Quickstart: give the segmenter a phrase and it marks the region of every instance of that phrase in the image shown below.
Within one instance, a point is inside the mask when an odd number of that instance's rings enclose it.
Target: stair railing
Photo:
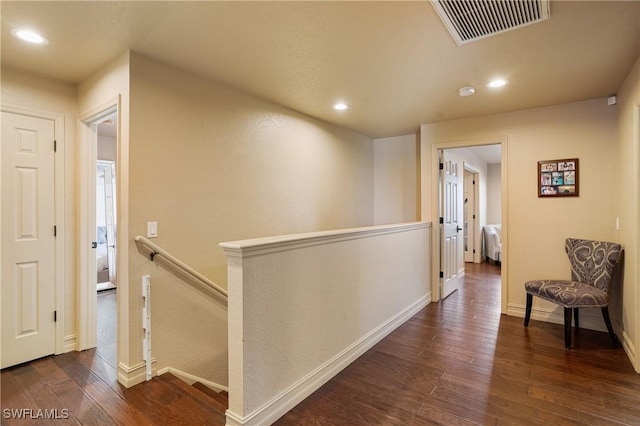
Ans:
[[[187,265],[187,264],[180,260],[146,238],[142,236],[136,236],[134,240],[138,244],[146,248],[150,252],[149,259],[153,262],[156,256],[161,256],[165,261],[203,286],[214,293],[226,303],[228,299],[228,294],[226,290],[222,288],[206,277]]]

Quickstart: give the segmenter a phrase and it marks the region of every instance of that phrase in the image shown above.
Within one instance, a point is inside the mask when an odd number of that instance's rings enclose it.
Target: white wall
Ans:
[[[222,243],[229,260],[229,374],[230,400],[226,424],[266,425],[271,423],[332,377],[375,343],[410,317],[430,301],[430,223],[393,225]]]
[[[501,164],[487,164],[487,213],[486,224],[501,224],[501,204],[502,200],[501,191],[502,191],[501,184]]]
[[[419,216],[419,140],[416,134],[379,139],[373,140],[374,160],[374,224],[385,224],[415,221]]]

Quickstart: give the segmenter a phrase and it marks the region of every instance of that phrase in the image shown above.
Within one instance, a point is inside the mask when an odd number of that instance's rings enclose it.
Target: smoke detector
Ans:
[[[472,96],[475,92],[475,88],[471,86],[464,86],[466,87],[461,87],[459,90],[459,96],[463,97]]]
[[[549,0],[431,0],[432,4],[458,46],[507,31],[550,19]]]

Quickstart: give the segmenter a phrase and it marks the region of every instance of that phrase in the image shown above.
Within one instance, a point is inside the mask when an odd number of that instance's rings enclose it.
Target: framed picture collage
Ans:
[[[541,161],[538,162],[538,197],[564,197],[579,196],[579,161],[576,157],[572,159],[568,159]]]

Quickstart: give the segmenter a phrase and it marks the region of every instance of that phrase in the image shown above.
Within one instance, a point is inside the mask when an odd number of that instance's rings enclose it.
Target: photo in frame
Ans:
[[[572,159],[550,160],[538,162],[538,197],[556,197],[579,196],[579,159],[574,158]]]

